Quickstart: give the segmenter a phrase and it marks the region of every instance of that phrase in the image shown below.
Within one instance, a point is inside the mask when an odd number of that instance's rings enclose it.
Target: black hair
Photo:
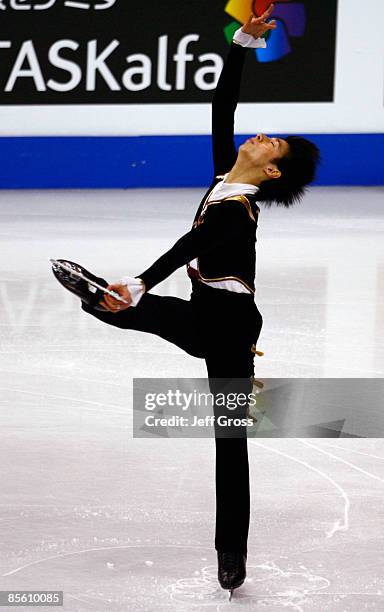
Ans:
[[[258,200],[263,202],[266,206],[270,206],[274,203],[282,206],[289,207],[301,201],[302,198],[306,191],[306,186],[314,180],[317,166],[320,161],[320,152],[317,146],[309,140],[299,136],[288,136],[285,140],[289,146],[289,153],[281,159],[274,160],[274,162],[281,172],[281,177],[277,179],[272,179],[264,181],[260,186],[260,190],[257,195]]]

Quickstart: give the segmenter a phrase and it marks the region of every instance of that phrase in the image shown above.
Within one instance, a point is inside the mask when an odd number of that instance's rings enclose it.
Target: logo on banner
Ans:
[[[306,15],[304,5],[300,2],[293,2],[290,0],[281,0],[275,3],[273,17],[277,23],[277,29],[266,33],[265,37],[268,41],[268,48],[262,50],[256,49],[255,54],[258,61],[263,63],[276,61],[291,53],[292,49],[290,41],[291,37],[298,38],[304,35],[306,24]],[[224,34],[229,44],[232,39],[233,35],[236,30],[247,21],[252,12],[257,15],[261,15],[266,10],[270,4],[270,0],[229,0],[224,11],[236,20],[227,25],[224,29]]]

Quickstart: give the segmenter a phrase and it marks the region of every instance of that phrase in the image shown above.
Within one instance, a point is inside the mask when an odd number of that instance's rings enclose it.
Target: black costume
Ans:
[[[246,49],[233,42],[216,89],[213,102],[212,130],[214,169],[215,177],[198,208],[192,229],[148,269],[136,277],[144,280],[147,292],[178,268],[198,257],[198,272],[188,269],[192,284],[190,300],[144,293],[137,305],[117,313],[103,312],[83,304],[83,309],[102,321],[120,328],[137,330],[155,334],[176,345],[191,355],[205,359],[212,392],[222,391],[224,387],[233,391],[232,379],[242,379],[240,392],[250,393],[252,389],[253,365],[254,354],[251,349],[257,342],[262,325],[262,318],[254,301],[255,249],[258,208],[255,195],[241,195],[205,204],[213,188],[233,166],[237,157],[234,141],[234,114],[237,104]],[[216,525],[215,548],[222,551],[246,552],[249,523],[249,475],[246,430],[237,438],[216,438]],[[209,280],[236,279],[248,290],[244,294],[209,286]],[[226,379],[222,383],[213,379]]]

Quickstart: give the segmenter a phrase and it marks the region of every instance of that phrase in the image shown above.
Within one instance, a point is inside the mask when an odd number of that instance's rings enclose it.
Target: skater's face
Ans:
[[[244,142],[239,149],[239,155],[238,162],[245,167],[253,167],[264,175],[264,180],[278,178],[282,175],[275,162],[289,154],[290,148],[287,142],[283,139],[276,137],[271,137],[260,133]]]

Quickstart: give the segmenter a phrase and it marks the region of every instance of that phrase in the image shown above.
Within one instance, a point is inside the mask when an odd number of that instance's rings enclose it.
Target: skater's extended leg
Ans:
[[[115,313],[93,309],[89,305],[82,303],[83,310],[106,323],[124,329],[130,329],[154,334],[176,345],[183,350],[196,357],[204,358],[203,340],[194,309],[190,301],[171,296],[163,296],[147,293],[142,296],[138,305]]]
[[[249,394],[252,390],[252,379],[254,372],[252,345],[258,341],[263,319],[254,303],[247,304],[235,298],[228,299],[226,307],[222,307],[223,317],[222,322],[228,321],[223,334],[220,324],[211,332],[209,345],[206,356],[206,364],[212,392]],[[219,551],[236,551],[246,553],[250,514],[250,500],[249,471],[246,427],[242,428],[236,427],[232,437],[219,437],[216,430],[216,523],[215,548]],[[247,406],[236,406],[235,411],[225,410],[227,416],[246,417]],[[223,414],[223,409],[215,407],[215,415]],[[243,326],[234,323],[239,321],[244,322]]]
[[[237,427],[232,428],[224,426],[222,431],[216,430],[215,442],[216,452],[216,519],[215,548],[219,551],[228,551],[247,552],[247,544],[250,516],[250,496],[248,455],[246,427]],[[220,393],[232,398],[239,393],[247,395],[252,392],[253,356],[249,346],[241,352],[224,353],[216,356],[210,355],[207,360],[207,367],[210,378],[210,388],[213,393]],[[238,406],[233,410],[215,406],[215,416],[246,419],[246,406]],[[232,363],[236,360],[239,379],[222,378],[227,370],[219,367],[223,354]]]

